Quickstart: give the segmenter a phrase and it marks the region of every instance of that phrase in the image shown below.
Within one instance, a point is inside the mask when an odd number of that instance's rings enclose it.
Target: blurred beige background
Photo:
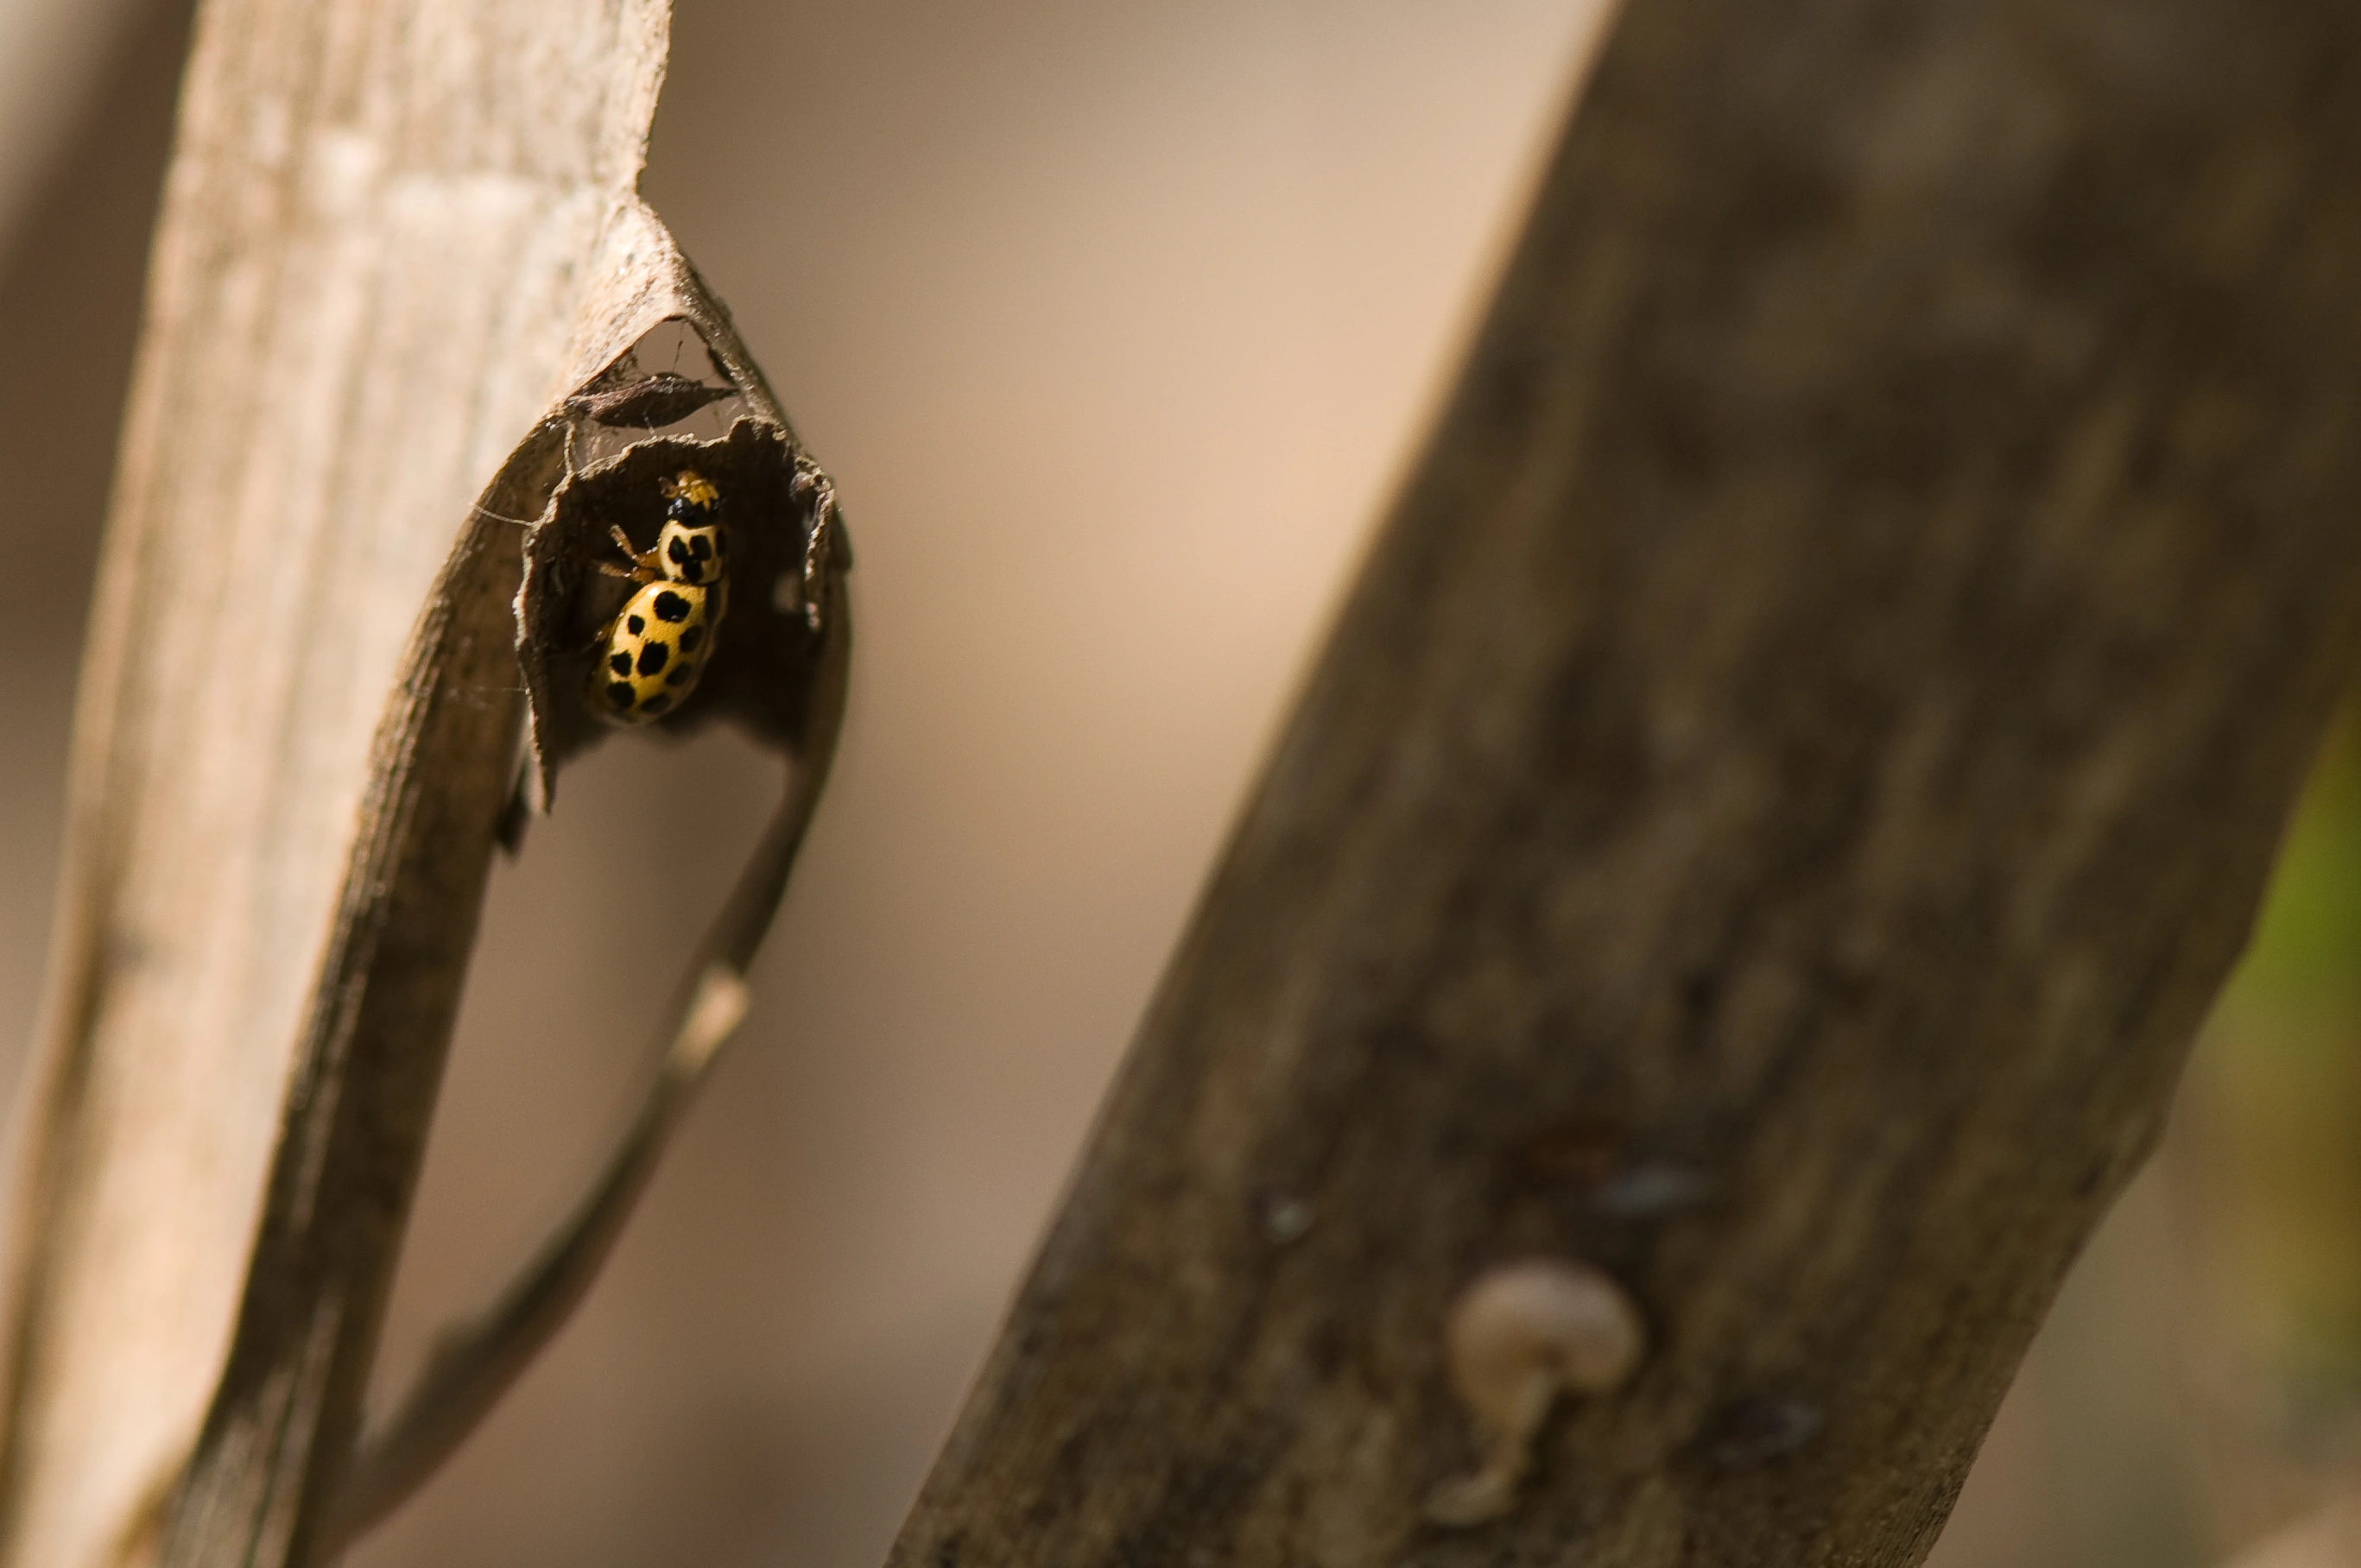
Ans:
[[[808,441],[840,477],[858,549],[859,660],[845,755],[758,981],[758,1006],[587,1310],[452,1469],[353,1560],[358,1567],[874,1563],[940,1438],[1308,648],[1449,364],[1597,16],[1593,0],[1223,0],[1189,6],[683,0],[646,190],[736,314]],[[766,806],[769,774],[731,740],[616,745],[568,777],[556,816],[500,874],[395,1308],[386,1376],[414,1369],[431,1329],[495,1284],[581,1178],[649,1066],[642,1034],[681,952],[631,948],[598,913],[665,897],[683,860],[708,905]],[[175,0],[146,0],[14,213],[0,209],[0,331],[16,367],[0,388],[0,535],[16,569],[0,846],[0,1051],[18,1053],[35,1007],[74,661],[185,18]],[[1937,1562],[1942,1568],[2207,1563],[2187,1497],[2166,1205],[2147,1180],[2095,1245],[2012,1399]],[[689,850],[642,828],[686,799],[714,831]]]

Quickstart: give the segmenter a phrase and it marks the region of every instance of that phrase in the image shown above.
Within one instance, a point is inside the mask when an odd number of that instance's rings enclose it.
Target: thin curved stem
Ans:
[[[691,962],[671,1011],[660,1071],[636,1114],[592,1184],[528,1265],[484,1311],[445,1331],[418,1381],[383,1426],[361,1439],[326,1526],[324,1561],[394,1512],[456,1450],[574,1313],[605,1264],[702,1080],[747,1011],[750,996],[743,976],[775,913],[829,770],[840,721],[850,630],[844,596],[836,585],[826,622],[829,630],[801,752],[789,773],[785,796]]]

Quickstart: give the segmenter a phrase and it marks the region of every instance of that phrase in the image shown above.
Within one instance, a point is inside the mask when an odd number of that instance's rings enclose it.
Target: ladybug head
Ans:
[[[673,478],[663,482],[660,488],[667,499],[666,518],[694,527],[701,527],[715,521],[719,515],[721,498],[715,486],[696,470],[685,469]]]

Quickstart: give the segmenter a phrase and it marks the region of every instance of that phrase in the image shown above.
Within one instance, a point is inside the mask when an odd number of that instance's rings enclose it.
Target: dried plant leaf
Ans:
[[[752,638],[751,658],[780,654],[793,698],[757,677],[717,684],[714,709],[755,713],[757,738],[790,754],[789,799],[809,803],[832,743],[844,635],[813,610],[840,582],[832,506],[748,353],[653,214],[631,194],[664,56],[664,5],[481,3],[419,27],[505,53],[530,38],[555,62],[481,116],[437,115],[450,75],[413,71],[355,0],[211,0],[198,28],[85,686],[57,958],[13,1269],[0,1558],[10,1568],[103,1568],[132,1559],[280,1566],[313,1562],[350,1446],[493,848],[516,777],[525,705],[513,631],[523,521],[548,515],[583,451],[641,416],[735,400],[741,420],[810,479],[808,525],[775,551],[818,571],[794,643]],[[630,350],[667,321],[694,330],[723,390],[712,398],[635,371]],[[785,876],[774,833],[747,881],[760,896],[723,933],[741,969]],[[259,100],[299,104],[275,153],[247,134]],[[514,189],[476,178],[518,145],[534,149]],[[358,165],[314,166],[366,153],[392,160],[386,181]],[[456,156],[473,181],[447,190],[435,160]],[[156,1500],[185,1454],[187,1468],[159,1524]],[[402,127],[430,123],[442,139],[413,148]]]
[[[775,907],[832,753],[850,645],[833,486],[799,448],[721,313],[643,208],[603,301],[630,313],[597,319],[581,341],[595,343],[681,320],[697,334],[743,411],[720,440],[654,435],[577,467],[583,409],[629,405],[629,349],[595,378],[624,395],[608,403],[578,389],[551,406],[478,504],[415,633],[396,702],[380,729],[364,823],[306,1031],[228,1364],[161,1535],[165,1568],[192,1568],[223,1558],[301,1568],[392,1507],[463,1437],[583,1295],[720,1041],[710,1000],[741,977]],[[424,1145],[493,842],[512,833],[514,811],[503,809],[520,690],[528,711],[533,778],[544,808],[562,762],[609,731],[589,707],[589,664],[621,585],[590,568],[614,532],[650,543],[663,479],[693,463],[729,498],[731,599],[704,679],[664,729],[730,718],[791,763],[782,809],[695,961],[664,1072],[608,1169],[520,1286],[444,1357],[349,1491],[346,1479],[382,1309]]]

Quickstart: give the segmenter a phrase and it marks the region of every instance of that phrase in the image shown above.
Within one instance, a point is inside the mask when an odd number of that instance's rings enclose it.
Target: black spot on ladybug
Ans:
[[[660,591],[653,599],[651,608],[659,620],[675,624],[686,619],[691,609],[690,602],[683,597],[669,591]]]
[[[662,641],[650,641],[642,646],[637,663],[638,673],[643,676],[655,674],[663,670],[669,657],[670,646]]]
[[[618,710],[626,710],[631,706],[634,696],[634,688],[629,682],[617,681],[609,684],[607,693],[610,705]]]
[[[680,646],[684,653],[693,652],[702,641],[704,630],[703,626],[690,626],[684,630],[680,638]]]
[[[675,666],[667,678],[666,685],[673,686],[683,686],[693,681],[697,674],[697,665],[692,662],[684,662]]]
[[[710,558],[714,553],[711,543],[706,536],[697,535],[687,542],[689,548],[699,562]],[[675,539],[675,544],[682,543]]]
[[[642,707],[642,711],[650,716],[659,715],[671,706],[671,698],[662,692],[648,698]]]
[[[634,635],[640,634],[645,630],[646,625],[645,619],[633,613],[626,618],[626,626],[628,630]]]
[[[666,552],[669,559],[677,565],[686,565],[691,564],[692,552],[689,541],[675,534],[669,542]]]
[[[629,675],[631,671],[631,655],[627,652],[617,652],[609,656],[609,666],[613,673],[619,675]]]

